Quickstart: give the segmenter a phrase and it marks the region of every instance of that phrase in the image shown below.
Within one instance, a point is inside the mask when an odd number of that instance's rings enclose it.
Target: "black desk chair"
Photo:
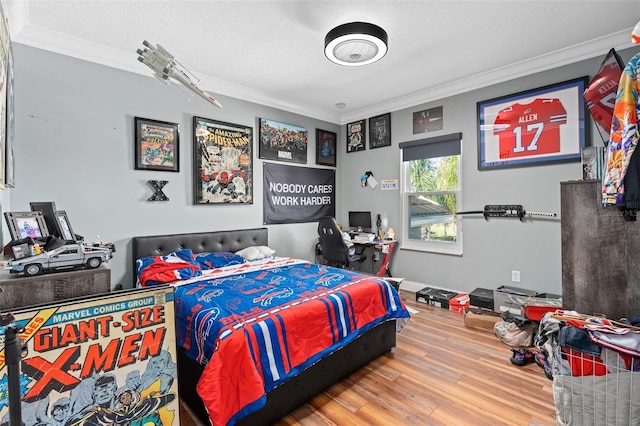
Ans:
[[[343,268],[349,268],[354,263],[362,263],[366,258],[366,254],[359,254],[349,255],[349,248],[345,242],[341,231],[338,227],[334,217],[326,216],[319,219],[318,230],[318,234],[320,239],[320,243],[322,247],[322,255],[327,265]]]

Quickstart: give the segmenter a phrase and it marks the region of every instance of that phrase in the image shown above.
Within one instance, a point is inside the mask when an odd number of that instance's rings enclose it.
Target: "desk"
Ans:
[[[392,277],[389,264],[393,254],[397,241],[398,240],[383,240],[379,241],[374,241],[365,243],[361,243],[354,241],[353,242],[357,252],[361,253],[368,250],[367,256],[371,261],[371,269],[373,274],[378,277],[383,277],[385,276]],[[376,272],[376,255],[383,255],[380,266]]]

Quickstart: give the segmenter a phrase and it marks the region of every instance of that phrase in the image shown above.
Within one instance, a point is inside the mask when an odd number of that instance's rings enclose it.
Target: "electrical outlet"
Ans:
[[[521,272],[516,270],[512,270],[512,282],[520,282],[521,280]]]

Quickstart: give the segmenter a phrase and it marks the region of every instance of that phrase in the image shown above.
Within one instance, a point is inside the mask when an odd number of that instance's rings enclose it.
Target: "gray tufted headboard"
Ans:
[[[191,249],[194,253],[213,252],[234,252],[250,246],[259,245],[268,245],[268,237],[267,228],[255,228],[251,229],[206,232],[183,234],[175,234],[148,236],[139,236],[132,239],[133,262],[134,279],[135,277],[135,266],[136,260],[143,257],[165,255],[183,249]]]

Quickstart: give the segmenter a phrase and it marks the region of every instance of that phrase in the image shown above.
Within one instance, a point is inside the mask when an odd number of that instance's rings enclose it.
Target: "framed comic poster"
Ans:
[[[65,302],[61,301],[42,306],[13,311],[14,321],[8,326],[13,329],[22,329],[14,339],[0,340],[0,417],[8,419],[10,410],[22,407],[22,420],[24,425],[45,424],[51,425],[146,424],[170,426],[180,425],[174,302],[173,287],[159,286],[146,289],[114,293]],[[22,343],[17,381],[20,406],[9,405],[7,391],[11,384],[9,377],[17,373],[6,352],[16,349],[13,344],[16,340]]]
[[[179,124],[136,117],[135,118],[135,137],[134,139],[136,168],[134,169],[179,172]]]
[[[347,153],[361,151],[366,149],[366,120],[363,119],[347,124],[347,141],[346,145]]]
[[[316,129],[316,164],[336,167],[336,151],[337,137],[336,133],[318,129]]]
[[[582,149],[588,140],[590,127],[585,121],[585,105],[582,97],[589,77],[582,77],[571,80],[477,103],[478,123],[478,169],[483,170],[537,165],[573,161],[580,161]]]
[[[297,126],[261,118],[259,120],[259,158],[270,160],[300,163],[306,164],[307,160],[307,151],[308,133],[307,129]]]
[[[229,123],[194,116],[193,124],[194,138],[194,204],[253,204],[253,127]]]
[[[369,119],[369,148],[372,149],[391,145],[391,113],[387,113]]]

